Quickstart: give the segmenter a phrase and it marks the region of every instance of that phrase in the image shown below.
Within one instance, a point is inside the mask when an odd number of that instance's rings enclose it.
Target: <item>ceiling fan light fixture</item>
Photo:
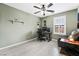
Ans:
[[[49,12],[53,13],[55,11],[53,10],[46,10],[54,4],[50,3],[49,3],[47,7],[45,4],[44,5],[43,3],[41,7],[35,6],[33,7],[41,10],[34,13],[35,14],[36,14],[40,12],[44,13],[43,14],[43,16],[45,16],[45,12]]]
[[[45,16],[45,13],[43,13],[43,16]]]

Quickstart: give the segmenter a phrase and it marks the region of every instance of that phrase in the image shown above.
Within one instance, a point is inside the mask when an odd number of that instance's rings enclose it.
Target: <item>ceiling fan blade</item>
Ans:
[[[34,5],[35,8],[40,9],[42,8],[35,6]]]
[[[54,12],[54,10],[45,10],[48,12]]]
[[[40,12],[42,11],[38,11],[33,14],[36,14]]]
[[[52,6],[54,4],[51,3],[49,4],[48,4],[47,8],[48,6],[48,8]]]

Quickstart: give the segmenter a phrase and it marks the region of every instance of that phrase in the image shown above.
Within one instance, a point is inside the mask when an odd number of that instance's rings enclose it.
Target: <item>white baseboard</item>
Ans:
[[[25,43],[26,43],[30,41],[37,39],[35,38],[28,40],[17,43],[4,47],[0,48],[0,50],[1,50],[12,47]]]

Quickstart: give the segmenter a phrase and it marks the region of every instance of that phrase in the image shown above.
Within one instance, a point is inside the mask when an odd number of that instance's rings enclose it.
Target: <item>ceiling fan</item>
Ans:
[[[54,4],[50,3],[47,5],[47,6],[43,4],[42,5],[41,7],[35,6],[32,7],[36,8],[41,10],[34,13],[35,14],[36,14],[42,11],[43,11],[43,16],[45,16],[45,12],[49,12],[53,13],[55,11],[53,10],[46,10]]]

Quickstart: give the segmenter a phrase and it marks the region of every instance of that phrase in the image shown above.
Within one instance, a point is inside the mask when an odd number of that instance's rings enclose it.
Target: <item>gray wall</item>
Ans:
[[[44,18],[42,22],[42,26],[44,26],[43,23],[44,20],[48,21],[47,22],[47,27],[50,27],[52,32],[52,38],[56,38],[56,40],[59,36],[60,35],[53,34],[53,17],[66,15],[66,32],[68,36],[71,32],[71,31],[76,29],[77,27],[77,9],[73,9],[75,10],[72,10],[65,12],[53,15],[49,16]]]
[[[37,22],[39,22],[39,18],[37,18],[37,17],[30,14],[24,12],[16,9],[3,4],[0,4],[0,48],[6,46],[16,43],[22,41],[26,41],[24,40],[30,39],[36,37],[36,28],[37,30],[36,26],[37,28]],[[9,21],[7,20],[14,20],[15,18],[19,20],[19,21],[23,21],[24,23],[25,24],[17,23],[13,23],[13,24]]]

